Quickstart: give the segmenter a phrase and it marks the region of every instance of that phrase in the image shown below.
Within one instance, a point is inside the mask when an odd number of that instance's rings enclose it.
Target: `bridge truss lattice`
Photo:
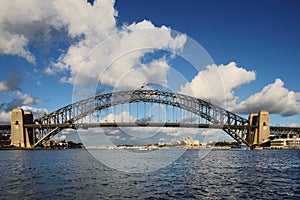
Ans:
[[[166,121],[157,123],[151,123],[151,121],[147,121],[145,115],[143,120],[138,119],[134,122],[106,123],[98,123],[105,127],[114,126],[131,126],[134,124],[142,126],[152,126],[195,127],[202,127],[222,129],[239,143],[243,143],[249,146],[246,138],[249,131],[249,121],[237,115],[211,103],[206,101],[182,94],[165,91],[155,90],[132,90],[128,91],[122,91],[102,94],[79,101],[66,106],[48,114],[46,114],[35,120],[35,124],[30,127],[35,127],[35,130],[39,132],[39,137],[34,146],[38,145],[44,141],[48,140],[63,129],[66,128],[80,128],[81,126],[79,122],[82,119],[95,113],[115,106],[142,102],[147,103],[163,105],[187,111],[203,119],[205,119],[208,125],[206,125],[195,122],[188,126],[182,121],[171,122]]]

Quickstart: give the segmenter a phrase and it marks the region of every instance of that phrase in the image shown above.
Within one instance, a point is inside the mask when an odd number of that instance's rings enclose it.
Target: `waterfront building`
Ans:
[[[286,138],[284,139],[281,138],[277,139],[271,140],[271,149],[300,149],[300,138]]]

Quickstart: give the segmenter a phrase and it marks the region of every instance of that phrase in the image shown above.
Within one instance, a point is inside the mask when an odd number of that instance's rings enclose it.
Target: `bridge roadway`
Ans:
[[[61,130],[66,129],[84,129],[93,128],[126,127],[162,127],[185,128],[203,128],[208,129],[206,128],[225,130],[244,130],[249,133],[250,131],[258,128],[258,126],[242,125],[233,125],[223,124],[225,125],[217,124],[198,124],[188,123],[166,122],[108,122],[100,123],[73,123],[51,124],[25,124],[23,128],[41,129],[45,129],[52,130],[49,134],[45,135],[36,143],[32,146],[35,147],[40,144],[41,144],[44,139],[48,140],[54,135]],[[276,126],[270,126],[270,132],[272,136],[277,136],[291,134],[297,133],[296,134],[300,135],[300,127]],[[6,124],[4,125],[0,125],[0,134],[10,134],[11,125]]]
[[[68,123],[60,124],[30,124],[24,125],[24,127],[37,129],[42,128],[46,128],[44,129],[50,128],[50,129],[58,127],[62,129],[66,128],[77,129],[83,128],[84,129],[102,127],[102,128],[107,127],[167,127],[190,128],[204,128],[221,129],[225,128],[236,129],[253,129],[258,127],[256,126],[251,126],[233,125],[229,125],[207,124],[199,124],[185,123],[163,122],[109,122],[106,122],[102,123],[76,123],[72,124]],[[295,132],[300,133],[300,127],[280,126],[270,126],[270,132],[277,133],[275,132],[282,133]],[[3,124],[1,125],[0,126],[0,131],[3,130],[8,131],[12,128],[10,124]]]
[[[71,124],[67,123],[63,124],[36,124],[24,125],[24,127],[33,128],[54,128],[58,127],[63,129],[66,128],[78,129],[83,128],[81,129],[95,128],[100,127],[98,128],[111,127],[168,127],[189,128],[206,128],[221,129],[225,128],[236,129],[241,129],[256,128],[256,126],[250,126],[252,127],[247,126],[237,125],[229,125],[207,124],[198,124],[186,123],[164,122],[106,122],[102,123],[79,123]]]
[[[270,126],[270,131],[273,132],[271,131],[276,132],[280,131],[285,132],[289,132],[291,131],[300,133],[300,127],[296,127],[284,126]]]

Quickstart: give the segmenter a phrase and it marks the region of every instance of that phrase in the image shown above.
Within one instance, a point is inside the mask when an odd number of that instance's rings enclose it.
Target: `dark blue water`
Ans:
[[[285,150],[279,151],[272,150],[250,151],[213,150],[203,159],[199,157],[199,150],[188,150],[177,160],[168,166],[149,173],[127,173],[115,170],[104,165],[93,157],[85,150],[50,150],[28,151],[0,151],[0,168],[1,172],[0,199],[127,199],[300,199],[300,151]],[[175,149],[165,149],[160,151],[166,155]],[[109,151],[99,150],[109,155]]]

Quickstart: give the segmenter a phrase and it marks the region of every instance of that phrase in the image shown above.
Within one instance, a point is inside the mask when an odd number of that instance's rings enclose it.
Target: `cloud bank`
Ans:
[[[238,97],[234,95],[234,91],[243,84],[248,83],[255,80],[256,74],[252,71],[248,71],[242,67],[238,67],[235,62],[230,62],[229,64],[225,65],[222,64],[218,66],[214,64],[207,66],[206,70],[201,71],[194,77],[192,81],[188,83],[181,88],[181,93],[182,93],[211,102],[218,105],[223,106],[227,105],[229,106],[236,105],[236,101],[238,100]],[[215,81],[220,79],[222,81]]]
[[[231,111],[243,114],[256,113],[260,110],[266,110],[273,114],[279,114],[283,116],[289,116],[293,115],[300,114],[300,92],[289,91],[288,89],[284,87],[284,82],[280,79],[276,79],[275,82],[266,86],[259,92],[250,96],[250,97],[243,101],[239,104],[232,107]]]
[[[282,116],[290,116],[300,114],[300,92],[291,91],[284,87],[284,82],[280,79],[276,79],[275,82],[266,86],[259,92],[251,95],[243,101],[239,102],[239,97],[234,94],[234,93],[241,85],[250,83],[252,81],[257,77],[254,71],[247,71],[245,68],[237,66],[235,62],[231,62],[226,65],[213,65],[207,66],[206,70],[199,72],[197,76],[194,77],[192,81],[188,83],[181,88],[181,92],[198,98],[203,99],[223,107],[226,106],[228,110],[240,114],[244,114],[257,113],[261,110],[266,110],[272,114],[278,114]],[[223,86],[215,84],[215,80],[222,78]]]
[[[8,94],[14,98],[9,102],[0,102],[0,123],[5,123],[10,122],[11,115],[11,111],[15,108],[21,107],[25,110],[27,110],[32,111],[35,117],[38,117],[40,113],[43,113],[48,112],[47,109],[40,109],[31,107],[28,105],[36,106],[41,100],[29,94],[23,93],[22,90],[19,85],[22,81],[20,77],[14,72],[12,72],[6,81],[4,81],[0,82],[0,94]]]
[[[61,69],[66,69],[69,65],[71,73],[71,77],[67,79],[69,83],[79,86],[86,87],[92,86],[98,83],[111,88],[126,89],[134,89],[138,85],[155,80],[157,84],[162,84],[166,82],[168,69],[169,67],[167,58],[163,57],[144,63],[141,59],[147,54],[154,53],[156,49],[163,49],[175,53],[181,50],[186,40],[185,36],[181,35],[172,38],[170,29],[164,26],[157,28],[149,21],[144,21],[127,26],[123,26],[116,34],[109,38],[103,38],[104,42],[100,43],[101,39],[89,38],[89,35],[77,45],[72,45],[68,50],[67,54],[62,56],[54,66],[56,70]]]
[[[167,56],[162,56],[144,63],[142,59],[147,53],[154,53],[156,49],[162,49],[174,53],[179,52],[185,43],[186,35],[171,36],[171,29],[165,26],[157,27],[148,20],[118,26],[116,21],[118,14],[114,6],[115,0],[103,0],[95,1],[92,6],[89,2],[68,0],[63,1],[57,0],[49,0],[41,1],[29,0],[25,2],[20,0],[2,2],[0,9],[0,55],[10,55],[19,57],[34,65],[37,59],[34,53],[36,47],[50,45],[56,42],[60,36],[71,41],[64,49],[58,49],[58,58],[49,65],[44,67],[44,73],[49,75],[62,76],[59,80],[63,83],[69,83],[87,90],[99,83],[112,88],[123,89],[132,89],[146,82],[154,82],[160,84],[166,84],[169,67]],[[1,103],[0,109],[6,117],[12,108],[37,104],[38,100],[30,95],[22,93],[18,86],[22,81],[13,74],[8,80],[0,82],[0,92],[5,93],[13,91],[18,91],[11,102]]]
[[[63,52],[56,61],[53,61],[52,65],[45,68],[44,72],[50,75],[65,71],[69,72],[69,76],[60,78],[62,82],[66,82],[79,86],[88,87],[99,82],[103,85],[111,87],[132,88],[136,85],[154,79],[158,73],[160,78],[155,81],[166,82],[167,64],[167,59],[162,60],[160,59],[146,64],[141,62],[141,58],[148,53],[154,52],[155,49],[163,49],[172,52],[180,51],[185,43],[186,39],[185,35],[171,36],[171,29],[165,26],[155,27],[150,21],[146,20],[129,24],[125,24],[121,27],[118,27],[116,22],[117,12],[114,7],[115,0],[103,0],[95,1],[92,6],[89,2],[82,1],[64,0],[66,1],[54,0],[40,1],[30,0],[25,2],[21,0],[12,0],[1,5],[0,12],[0,54],[11,55],[15,55],[23,58],[32,63],[36,63],[36,57],[31,51],[33,44],[50,43],[56,39],[58,32],[65,33],[67,37],[74,39],[74,42],[68,47]],[[125,77],[127,79],[134,80],[134,82],[124,81]]]

